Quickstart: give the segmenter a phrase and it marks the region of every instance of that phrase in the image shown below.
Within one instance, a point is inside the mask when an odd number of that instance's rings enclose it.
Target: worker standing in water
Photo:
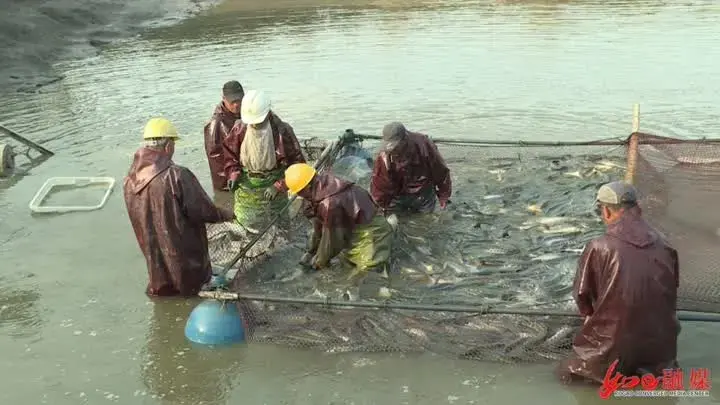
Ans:
[[[222,101],[216,106],[211,119],[204,128],[204,134],[205,148],[210,170],[213,188],[217,191],[226,191],[228,190],[225,172],[225,158],[223,148],[223,142],[237,121],[240,120],[240,112],[241,102],[244,95],[244,90],[241,84],[237,81],[229,81],[224,84],[222,91]]]
[[[224,153],[226,161],[225,169],[228,180],[228,187],[234,192],[234,209],[238,222],[249,231],[255,234],[258,230],[254,228],[260,221],[267,220],[269,215],[281,209],[287,202],[287,188],[283,179],[283,171],[293,164],[306,162],[292,126],[282,120],[272,111],[270,98],[262,91],[250,90],[244,96],[241,106],[241,121],[235,125],[224,142]]]
[[[574,284],[574,299],[585,321],[573,343],[573,351],[569,359],[560,364],[557,372],[564,383],[583,378],[600,384],[612,363],[618,360],[615,371],[627,376],[650,373],[661,376],[664,368],[676,368],[677,340],[680,328],[676,315],[677,290],[679,285],[678,253],[642,217],[635,188],[630,184],[619,181],[602,185],[597,194],[597,212],[607,227],[605,235],[591,241],[586,246],[581,256]]]
[[[402,123],[394,122],[384,126],[382,135],[384,143],[374,163],[370,189],[372,197],[383,210],[427,213],[435,209],[437,199],[441,208],[445,208],[451,196],[452,186],[450,171],[434,143],[425,135],[408,131]]]
[[[316,173],[316,169],[306,164],[302,163],[290,166],[285,173],[285,181],[290,192],[303,198],[305,215],[313,221],[313,232],[308,245],[308,250],[301,260],[302,264],[318,269],[326,268],[332,259],[346,249],[345,259],[356,268],[355,275],[360,275],[370,270],[383,271],[390,258],[394,231],[392,224],[396,223],[391,217],[389,222],[383,215],[376,215],[380,212],[368,192],[362,188],[328,173]]]
[[[165,118],[153,118],[146,124],[143,137],[145,145],[136,152],[128,174],[124,181],[124,197],[129,217],[140,248],[147,262],[149,281],[146,292],[152,296],[194,296],[211,279],[212,273],[208,250],[206,223],[216,223],[233,220],[234,216],[231,211],[221,209],[214,205],[190,169],[174,164],[172,159],[178,134],[173,124]]]

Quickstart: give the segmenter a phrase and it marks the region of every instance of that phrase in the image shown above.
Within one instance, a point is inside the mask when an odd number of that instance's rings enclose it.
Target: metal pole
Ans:
[[[633,183],[636,170],[639,142],[640,114],[640,108],[639,104],[634,104],[633,111],[632,132],[630,136],[627,152],[627,169],[625,175],[625,181],[629,183]]]
[[[23,144],[30,147],[35,149],[44,154],[53,157],[54,153],[34,142],[20,135],[16,132],[9,129],[2,125],[0,125],[0,130],[10,137]]]

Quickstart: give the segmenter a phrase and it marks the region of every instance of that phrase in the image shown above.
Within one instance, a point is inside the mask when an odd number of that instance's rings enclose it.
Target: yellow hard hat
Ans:
[[[151,118],[147,123],[144,130],[143,139],[171,138],[176,140],[180,139],[178,133],[175,127],[168,119],[164,118]]]
[[[296,194],[304,189],[311,181],[316,174],[316,170],[310,165],[303,163],[297,163],[290,166],[285,172],[285,181],[289,191],[293,194]]]

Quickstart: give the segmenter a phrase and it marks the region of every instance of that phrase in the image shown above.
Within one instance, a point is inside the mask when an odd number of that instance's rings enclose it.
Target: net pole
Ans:
[[[625,175],[625,181],[632,184],[634,180],[634,174],[635,176],[637,158],[639,141],[638,136],[639,136],[640,116],[640,105],[636,103],[633,107],[632,134],[631,132],[627,153],[627,169]]]
[[[20,135],[16,132],[11,130],[3,125],[0,125],[0,131],[4,133],[11,138],[25,145],[38,151],[44,155],[53,157],[54,153],[34,142]]]
[[[354,308],[422,311],[508,315],[533,316],[551,316],[573,318],[581,318],[580,313],[558,310],[549,310],[525,308],[494,308],[483,305],[449,305],[423,304],[351,301],[335,301],[328,298],[323,300],[306,298],[300,298],[280,297],[250,294],[240,294],[235,292],[221,291],[201,291],[198,295],[203,298],[207,298],[222,301],[252,301],[276,303],[312,305],[325,307]],[[720,322],[720,316],[717,314],[687,311],[677,311],[677,316],[680,321],[697,322]]]

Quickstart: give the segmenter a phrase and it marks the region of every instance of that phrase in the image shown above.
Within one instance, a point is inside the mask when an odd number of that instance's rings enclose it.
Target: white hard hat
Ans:
[[[249,125],[256,124],[263,122],[266,118],[271,109],[271,102],[269,97],[262,91],[250,90],[243,97],[241,105],[241,118],[244,123]]]

